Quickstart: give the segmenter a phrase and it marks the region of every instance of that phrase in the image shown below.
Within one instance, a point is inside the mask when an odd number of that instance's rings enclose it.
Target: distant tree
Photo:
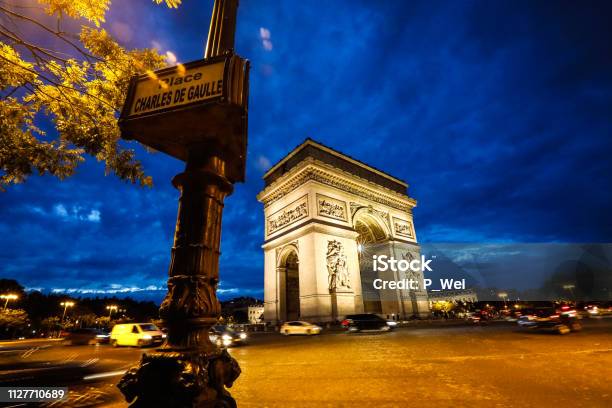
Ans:
[[[54,336],[58,335],[62,327],[62,325],[59,317],[55,316],[51,316],[44,319],[40,322],[40,328],[49,335]]]
[[[6,279],[2,278],[4,279],[0,279],[0,294],[10,293],[14,293],[22,297],[25,292],[23,286],[19,284],[16,280],[12,279]]]
[[[44,318],[61,313],[60,301],[62,301],[62,297],[52,294],[44,294],[38,291],[31,291],[25,295],[22,302],[20,303],[27,312],[31,320],[35,323],[40,323]]]
[[[38,0],[40,10],[55,18],[39,18],[31,6],[0,2],[0,102],[0,189],[9,184],[22,182],[33,172],[48,173],[62,179],[73,174],[77,165],[88,155],[106,163],[106,173],[113,172],[121,178],[142,185],[151,185],[152,181],[145,173],[140,162],[135,159],[134,151],[121,147],[117,118],[125,97],[130,77],[138,73],[150,72],[165,65],[165,58],[152,49],[126,50],[113,40],[107,31],[99,28],[109,8],[110,0]],[[63,18],[78,19],[83,23],[79,33],[66,32]],[[45,133],[36,123],[40,116],[50,119],[58,135]],[[164,2],[170,7],[178,7],[182,0],[154,0],[158,4]]]
[[[98,326],[104,328],[110,328],[112,327],[110,318],[107,316],[100,316],[102,317],[98,317],[96,321]]]
[[[26,327],[28,323],[28,315],[24,310],[20,309],[9,309],[3,310],[3,308],[0,312],[0,332],[3,336],[8,337],[13,337],[16,331],[20,330]]]
[[[89,314],[82,314],[76,317],[76,318],[79,322],[79,327],[91,327],[95,326],[96,320],[98,319],[96,315],[92,313],[87,313]]]
[[[41,321],[41,327],[47,330],[55,330],[60,328],[60,318],[56,316],[52,316],[46,318]]]

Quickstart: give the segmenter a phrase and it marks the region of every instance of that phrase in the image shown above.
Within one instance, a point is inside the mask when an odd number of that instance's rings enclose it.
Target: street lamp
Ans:
[[[508,308],[507,307],[506,303],[508,296],[509,295],[505,292],[502,292],[497,295],[504,300],[504,309]]]
[[[110,323],[111,316],[113,311],[117,311],[118,310],[118,306],[116,305],[110,305],[105,307],[107,308],[105,309],[109,310],[109,321]]]
[[[60,305],[64,307],[63,313],[61,321],[63,322],[65,318],[66,312],[68,307],[73,307],[75,303],[71,301],[64,301],[66,302],[61,302]]]
[[[563,289],[570,291],[571,296],[574,300],[574,305],[576,308],[577,300],[574,292],[575,286],[574,284],[565,284],[564,286],[563,284]]]
[[[6,310],[8,305],[8,303],[10,300],[14,300],[18,299],[18,295],[16,294],[8,293],[10,294],[0,295],[1,300],[2,299],[6,299],[5,300],[4,310]]]

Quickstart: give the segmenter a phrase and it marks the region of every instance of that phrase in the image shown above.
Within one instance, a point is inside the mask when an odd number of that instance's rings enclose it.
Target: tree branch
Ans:
[[[61,32],[52,30],[42,23],[32,18],[26,16],[19,13],[14,12],[4,7],[0,6],[0,10],[6,14],[29,22],[35,25],[59,38],[71,46],[80,53],[87,58],[90,58],[97,61],[103,61],[102,59],[88,53],[81,49],[78,45],[64,37]]]
[[[98,97],[87,92],[73,87],[62,84],[47,77],[43,75],[35,70],[24,67],[5,57],[0,55],[0,58],[18,67],[39,77],[53,85],[59,87],[72,90],[83,94],[93,98],[112,109],[116,114],[121,112],[114,106]]]

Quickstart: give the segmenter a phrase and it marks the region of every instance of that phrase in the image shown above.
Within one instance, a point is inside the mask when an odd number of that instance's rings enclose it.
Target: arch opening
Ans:
[[[382,244],[388,241],[388,235],[383,225],[372,215],[368,213],[357,214],[353,222],[354,229],[359,234],[357,238],[357,244],[364,310],[365,313],[371,313],[382,314],[382,304],[379,291],[374,288],[373,282],[378,277],[377,273],[373,270],[373,255],[375,255],[383,248]]]
[[[279,278],[281,285],[281,300],[284,305],[282,309],[284,312],[281,318],[286,321],[294,320],[298,320],[300,316],[300,300],[299,277],[299,258],[296,250],[292,250],[283,257],[278,269],[279,271]]]

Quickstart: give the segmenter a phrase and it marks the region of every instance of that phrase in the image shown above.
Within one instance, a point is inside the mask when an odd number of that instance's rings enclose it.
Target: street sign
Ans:
[[[211,63],[204,60],[199,60],[186,65],[180,65],[140,76],[134,84],[133,93],[129,103],[126,119],[138,115],[170,110],[185,105],[218,99],[222,96],[225,61]]]
[[[124,139],[134,139],[153,149],[163,152],[186,162],[190,154],[209,149],[214,145],[226,157],[236,158],[228,163],[227,176],[233,182],[244,180],[246,151],[248,103],[248,77],[249,65],[248,61],[235,54],[228,54],[195,61],[135,76],[131,81],[119,121],[119,126]]]

